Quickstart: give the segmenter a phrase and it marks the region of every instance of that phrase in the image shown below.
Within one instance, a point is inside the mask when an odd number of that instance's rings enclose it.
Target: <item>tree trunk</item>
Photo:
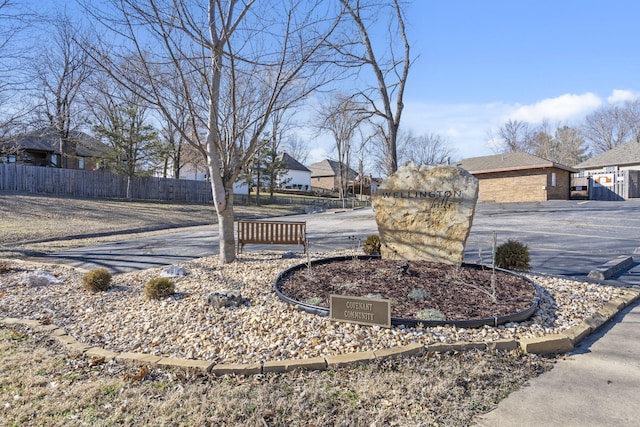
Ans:
[[[234,223],[233,194],[232,189],[227,189],[227,199],[226,208],[217,212],[218,219],[219,237],[220,250],[219,252],[220,260],[224,263],[231,263],[235,258],[235,246]]]
[[[131,201],[132,197],[131,196],[131,176],[127,176],[126,191],[126,199],[129,201]]]

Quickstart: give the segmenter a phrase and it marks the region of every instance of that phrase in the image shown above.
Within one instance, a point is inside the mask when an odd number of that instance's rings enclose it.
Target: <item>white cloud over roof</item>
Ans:
[[[632,101],[640,99],[640,93],[628,90],[614,89],[612,93],[606,100],[610,103],[615,103],[619,102]]]
[[[584,115],[602,104],[602,100],[596,95],[590,92],[581,95],[571,94],[566,94],[553,98],[547,98],[530,105],[520,106],[504,117],[504,121],[511,120],[523,121],[530,123],[539,123],[546,119],[553,122],[569,120],[578,116]]]

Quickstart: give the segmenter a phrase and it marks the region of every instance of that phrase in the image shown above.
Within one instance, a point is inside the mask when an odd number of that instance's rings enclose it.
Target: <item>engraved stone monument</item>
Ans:
[[[471,227],[478,194],[478,180],[461,168],[443,165],[435,166],[417,166],[411,162],[400,168],[383,182],[372,199],[381,245],[381,256],[388,259],[436,261],[451,264],[462,264],[465,245]]]

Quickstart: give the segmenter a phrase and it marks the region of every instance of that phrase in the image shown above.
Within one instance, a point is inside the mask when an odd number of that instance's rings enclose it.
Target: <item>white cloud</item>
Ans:
[[[581,95],[570,94],[566,94],[553,98],[544,99],[531,105],[520,106],[503,117],[503,121],[512,120],[516,120],[531,123],[539,123],[546,119],[552,121],[565,121],[585,114],[601,105],[602,101],[598,96],[592,93],[586,93]]]
[[[619,102],[632,101],[640,99],[640,93],[628,90],[613,89],[612,93],[607,99],[607,103],[615,103]]]
[[[553,98],[544,99],[529,105],[507,104],[499,102],[483,104],[440,104],[410,101],[405,103],[401,127],[403,131],[410,131],[417,136],[430,133],[441,135],[447,139],[457,158],[465,158],[495,154],[496,141],[490,139],[508,119],[525,121],[535,125],[546,119],[553,124],[557,122],[573,122],[582,120],[585,116],[605,103],[602,98],[590,92],[582,94],[566,94]],[[333,147],[329,138],[317,137],[310,138],[312,147],[308,164],[330,157]],[[614,90],[611,95],[606,99],[609,103],[635,99],[640,99],[640,93],[627,90]]]
[[[465,158],[492,154],[492,150],[487,143],[489,131],[493,128],[502,125],[500,118],[513,107],[501,103],[485,104],[433,104],[418,102],[407,102],[405,106],[401,126],[404,131],[411,131],[415,136],[431,133],[441,135],[448,140],[455,152],[455,157]]]

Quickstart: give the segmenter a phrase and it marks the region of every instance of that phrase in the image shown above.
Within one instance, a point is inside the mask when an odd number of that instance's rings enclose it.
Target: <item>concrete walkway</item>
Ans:
[[[581,427],[590,426],[607,427],[640,426],[640,304],[636,302],[616,316],[613,321],[580,343],[575,350],[556,363],[552,370],[532,380],[529,385],[511,394],[500,402],[496,410],[475,419],[479,426],[495,426],[542,427],[546,426]]]

